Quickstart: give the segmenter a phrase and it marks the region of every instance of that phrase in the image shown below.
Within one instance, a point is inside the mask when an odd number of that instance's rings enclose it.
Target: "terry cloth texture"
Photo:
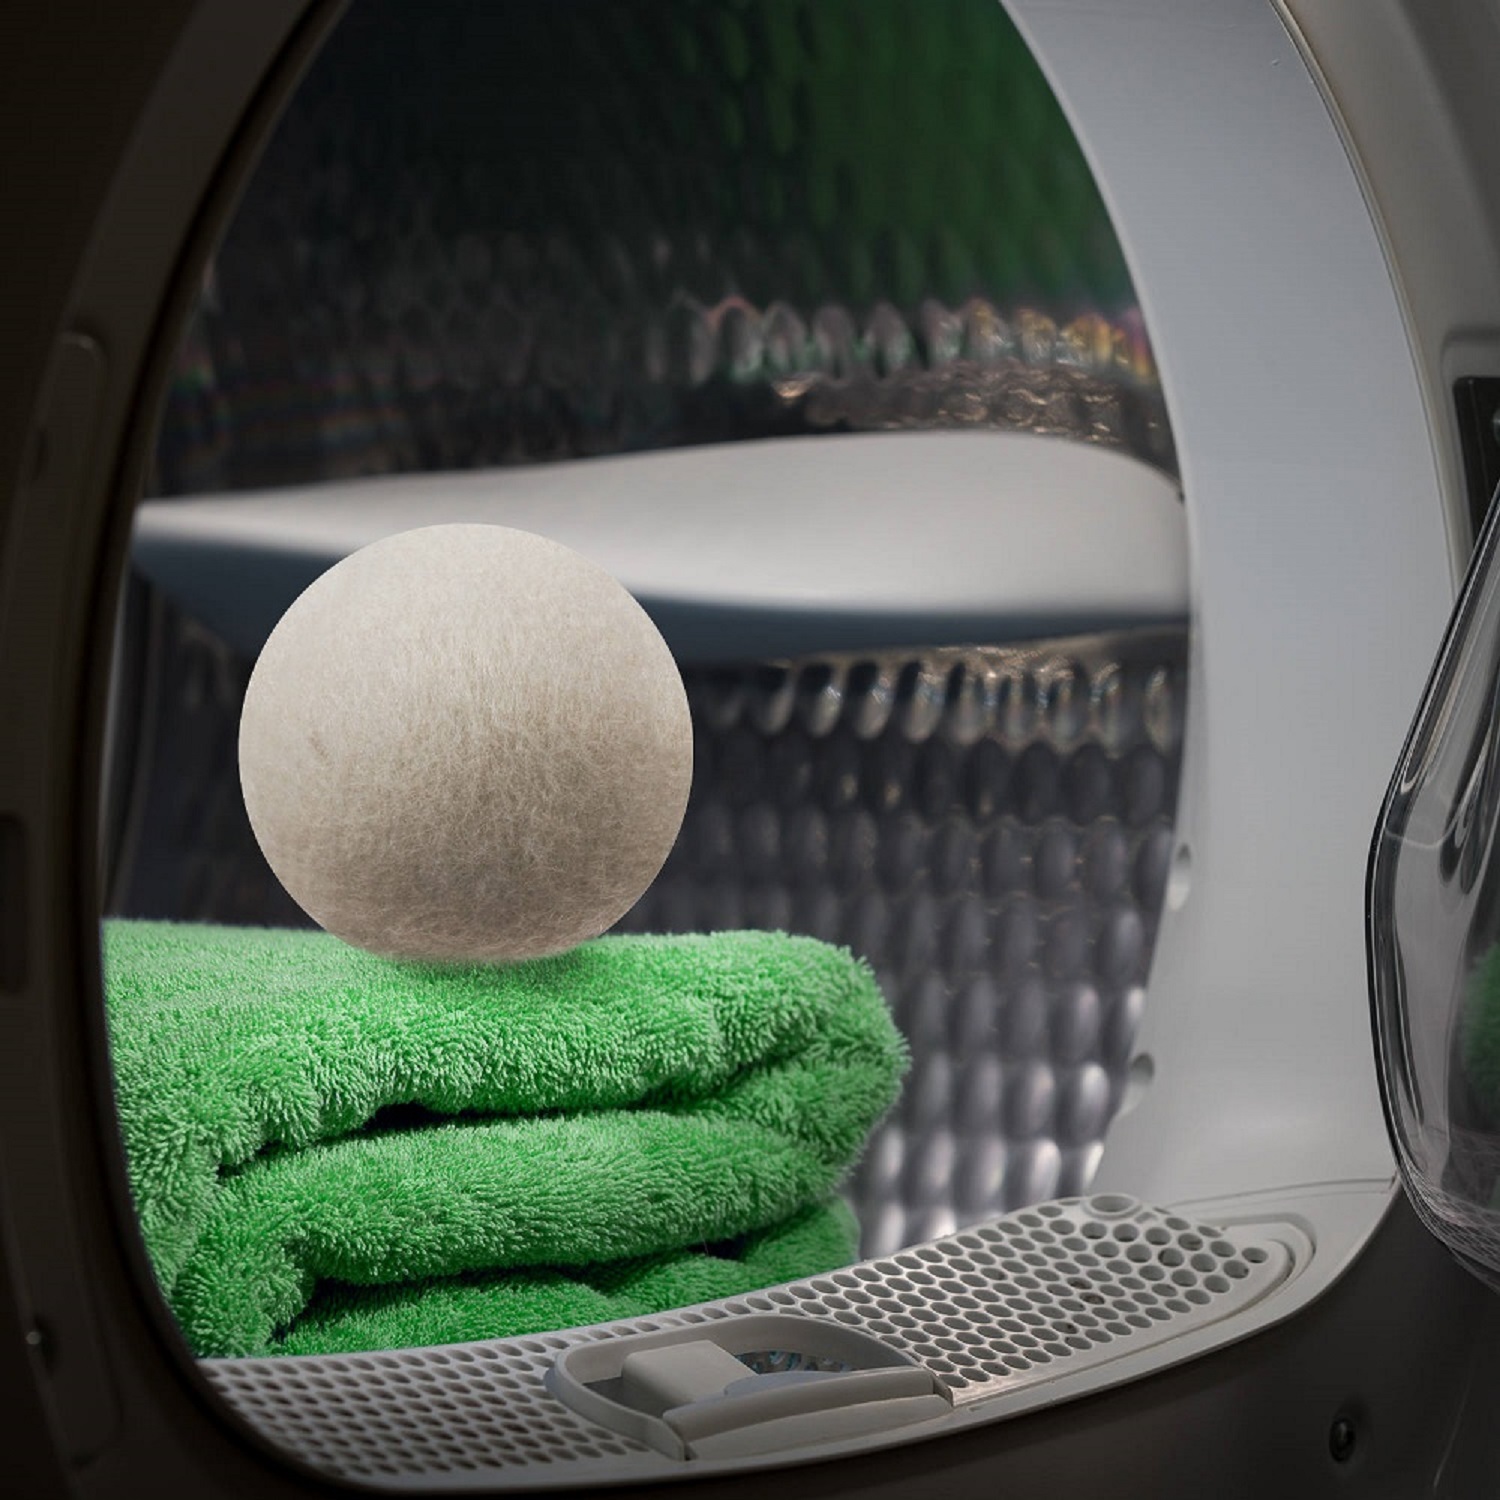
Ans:
[[[323,933],[110,920],[104,927],[105,984],[120,1118],[140,1225],[162,1290],[194,1351],[203,1356],[350,1351],[506,1336],[661,1310],[827,1270],[856,1255],[854,1222],[832,1195],[898,1091],[907,1053],[869,968],[839,948],[771,932],[601,938],[561,955],[505,966],[440,966],[379,959]]]

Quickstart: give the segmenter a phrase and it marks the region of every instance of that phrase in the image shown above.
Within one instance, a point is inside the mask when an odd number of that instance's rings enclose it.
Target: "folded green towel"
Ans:
[[[840,949],[771,932],[599,939],[560,956],[508,966],[458,967],[394,962],[356,950],[323,933],[109,921],[104,930],[105,979],[118,1104],[137,1211],[159,1282],[191,1345],[201,1355],[349,1350],[503,1336],[652,1311],[829,1269],[855,1254],[852,1219],[831,1196],[899,1087],[907,1053],[868,968]]]

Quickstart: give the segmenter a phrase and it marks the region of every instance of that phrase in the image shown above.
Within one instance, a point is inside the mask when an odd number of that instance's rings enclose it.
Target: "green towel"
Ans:
[[[832,1195],[898,1090],[907,1054],[869,969],[844,951],[804,938],[761,932],[600,939],[560,956],[505,967],[404,964],[358,951],[323,933],[112,921],[104,929],[105,980],[118,1104],[136,1207],[158,1280],[193,1349],[201,1355],[342,1351],[504,1336],[657,1310],[830,1269],[856,1254],[852,1219]]]

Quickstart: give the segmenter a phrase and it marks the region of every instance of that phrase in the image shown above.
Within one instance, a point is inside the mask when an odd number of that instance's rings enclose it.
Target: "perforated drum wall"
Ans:
[[[698,740],[694,791],[680,840],[657,882],[622,925],[629,930],[708,930],[745,925],[784,928],[847,944],[872,962],[913,1051],[913,1069],[895,1113],[876,1135],[852,1186],[870,1255],[936,1236],[991,1213],[1087,1189],[1126,1085],[1172,849],[1172,821],[1179,767],[1185,632],[1146,632],[1025,646],[842,657],[687,674]]]

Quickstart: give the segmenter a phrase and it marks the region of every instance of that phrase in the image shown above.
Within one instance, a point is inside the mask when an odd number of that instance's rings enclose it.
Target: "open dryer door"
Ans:
[[[1278,13],[1255,0],[1160,1],[1115,22],[1084,7],[1017,4],[1014,10],[1070,114],[1112,210],[1154,334],[1182,464],[1193,566],[1194,641],[1176,866],[1144,1038],[1155,1076],[1113,1140],[1092,1200],[1026,1224],[1063,1245],[1074,1228],[1139,1221],[1141,1242],[1183,1255],[1228,1254],[1185,1245],[1194,1221],[1279,1245],[1295,1269],[1249,1311],[1114,1368],[1104,1377],[990,1390],[904,1432],[834,1423],[798,1446],[685,1460],[632,1438],[595,1440],[610,1475],[682,1494],[743,1491],[746,1466],[802,1466],[831,1494],[907,1495],[925,1483],[955,1495],[1113,1483],[1123,1493],[1318,1493],[1340,1478],[1371,1495],[1407,1495],[1440,1474],[1473,1346],[1494,1320],[1488,1301],[1390,1199],[1391,1171],[1364,1034],[1358,880],[1370,814],[1448,605],[1461,511],[1432,455],[1451,446],[1413,361],[1385,247],[1319,81]],[[12,1457],[22,1494],[304,1494],[348,1485],[339,1455],[433,1426],[420,1393],[444,1362],[408,1350],[383,1388],[380,1368],[249,1371],[230,1362],[205,1381],[164,1314],[135,1234],[113,1116],[97,950],[98,788],[116,599],[163,384],[199,269],[280,103],[332,16],[295,7],[150,4],[103,22],[51,6],[28,19],[3,105],[5,178],[29,230],[9,251],[4,306],[16,333],[0,398],[0,458],[7,481],[0,633],[0,851],[6,896],[0,946],[0,1207],[5,1214],[4,1393],[24,1421]],[[493,1446],[538,1412],[559,1431],[613,1379],[598,1338],[506,1352],[481,1404]],[[899,1226],[915,1262],[880,1274],[930,1330],[934,1364],[974,1344],[965,1304],[940,1308],[919,1228]],[[454,1466],[443,1487],[597,1486],[604,1472],[551,1452],[506,1474]],[[1006,1257],[985,1236],[952,1252],[992,1304],[1008,1298]],[[837,1324],[865,1276],[792,1296]],[[414,1439],[403,1469],[371,1476],[385,1488],[421,1492],[434,1478]],[[351,1386],[380,1409],[363,1434],[337,1430]],[[1336,669],[1314,648],[1331,618],[1345,634]],[[1401,55],[1385,13],[1365,41]],[[325,1449],[286,1439],[307,1418]],[[1362,372],[1362,400],[1345,400],[1349,368]]]

